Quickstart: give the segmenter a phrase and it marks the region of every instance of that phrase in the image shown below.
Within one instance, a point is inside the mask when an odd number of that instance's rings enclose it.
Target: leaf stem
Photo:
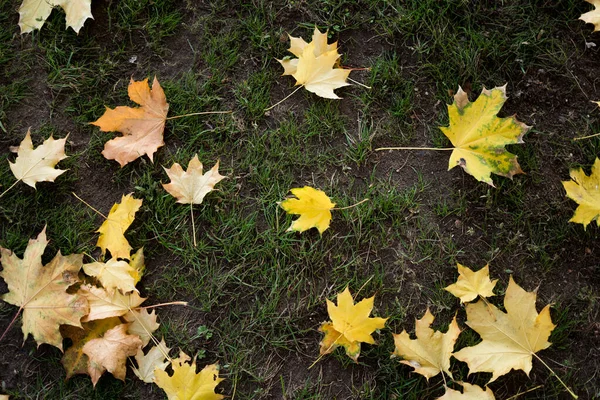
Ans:
[[[352,82],[367,89],[372,89],[372,87],[366,85],[353,79],[348,77],[347,79]]]
[[[108,219],[106,216],[92,206],[84,200],[78,196],[75,192],[72,192],[73,195],[79,200],[95,212],[104,218],[105,220]]]
[[[375,149],[375,151],[394,150],[422,150],[441,151],[445,151],[454,150],[454,148],[438,148],[418,147],[381,147],[383,148],[379,148]]]
[[[290,94],[278,102],[271,106],[265,109],[264,112],[268,111],[272,109],[282,103],[289,98],[304,86],[305,85],[302,85],[297,88]]]
[[[359,202],[349,206],[336,208],[332,208],[332,210],[338,210],[336,211],[343,210],[353,208],[359,205],[368,201],[369,201],[369,198],[365,198],[367,199],[364,199]]]
[[[233,112],[234,111],[228,110],[230,111],[222,111],[204,112],[200,112],[192,113],[181,115],[165,118],[165,120],[170,120],[177,119],[185,117],[199,115],[218,114],[229,114]]]
[[[574,141],[586,139],[595,137],[600,136],[600,133],[595,133],[597,134],[594,134],[586,136],[575,138],[573,139]]]
[[[134,309],[147,309],[165,306],[174,305],[182,305],[187,306],[188,304],[188,302],[184,301],[177,301],[173,302],[163,303],[147,306],[141,307],[137,307]]]
[[[551,373],[551,374],[555,376],[562,385],[574,399],[577,399],[578,397],[563,381],[537,354],[533,353],[532,353]]]
[[[337,341],[343,336],[343,333],[340,333],[339,335],[332,343],[326,351],[326,352],[319,355],[319,357],[306,369],[310,369],[320,361],[324,356],[330,352],[332,348],[336,345]]]
[[[543,385],[539,385],[535,387],[527,390],[523,392],[517,394],[506,399],[507,400],[512,400],[517,398],[522,395],[533,391],[543,387]]]
[[[190,209],[192,225],[193,233],[193,241],[194,247],[197,247],[196,236],[195,226],[193,208],[193,203],[190,203]]]
[[[18,183],[22,180],[20,179],[19,179],[15,182],[3,192],[0,194],[0,198],[1,198],[9,191]]]

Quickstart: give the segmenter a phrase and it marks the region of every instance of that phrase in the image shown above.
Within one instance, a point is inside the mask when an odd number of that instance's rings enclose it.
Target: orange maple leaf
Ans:
[[[122,167],[145,154],[153,162],[153,155],[159,147],[164,146],[163,135],[166,118],[169,107],[164,92],[155,76],[151,90],[147,79],[140,81],[131,80],[128,89],[130,99],[141,106],[134,108],[126,106],[119,106],[114,109],[107,108],[103,116],[91,124],[98,126],[101,130],[106,132],[117,131],[123,133],[123,137],[118,137],[107,142],[102,153],[108,159],[115,159]]]

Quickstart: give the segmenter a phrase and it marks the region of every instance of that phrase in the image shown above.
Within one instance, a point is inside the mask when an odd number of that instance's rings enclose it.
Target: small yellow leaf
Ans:
[[[456,283],[452,284],[444,289],[448,291],[456,297],[460,298],[462,304],[472,301],[478,296],[485,298],[487,297],[494,296],[493,290],[498,280],[489,281],[489,266],[487,265],[476,272],[458,263],[457,264],[459,275]]]
[[[20,18],[19,23],[22,34],[31,32],[36,29],[40,29],[52,11],[53,7],[60,6],[65,11],[66,17],[66,25],[78,33],[88,18],[93,18],[91,11],[91,0],[24,0],[19,9]]]
[[[369,317],[373,307],[374,300],[374,296],[363,300],[355,304],[348,287],[342,293],[337,294],[337,306],[332,302],[326,299],[328,314],[331,319],[331,323],[325,323],[321,326],[320,330],[325,333],[325,337],[321,343],[321,354],[326,354],[331,352],[337,346],[342,346],[346,348],[346,352],[355,362],[360,354],[360,342],[375,344],[375,341],[371,335],[375,330],[384,328],[387,318],[374,317],[374,318]]]
[[[303,232],[315,226],[321,234],[329,227],[332,218],[330,210],[336,206],[323,191],[307,186],[300,188],[294,188],[289,191],[298,198],[285,200],[279,204],[288,214],[300,215],[300,218],[294,221],[287,231],[296,231]]]
[[[17,158],[13,164],[9,162],[11,170],[16,178],[21,180],[26,184],[34,188],[37,182],[46,181],[54,182],[57,177],[66,171],[53,168],[59,161],[67,158],[64,150],[66,138],[56,140],[51,137],[45,140],[43,144],[34,149],[32,143],[30,130],[29,130],[18,148]]]
[[[157,321],[157,316],[154,309],[150,314],[147,309],[141,309],[139,310],[132,310],[124,315],[125,320],[131,323],[128,329],[128,333],[139,336],[144,346],[145,346],[149,343],[152,334],[160,325]]]
[[[588,12],[581,15],[579,19],[584,21],[584,22],[593,24],[595,28],[594,27],[594,32],[595,32],[600,30],[600,0],[585,0],[594,6],[594,10]]]
[[[105,289],[109,290],[118,289],[122,290],[124,292],[136,291],[134,278],[132,274],[136,273],[135,269],[131,267],[127,261],[120,261],[112,258],[106,262],[96,262],[85,264],[83,265],[83,269],[86,274],[97,278]]]
[[[164,371],[169,363],[166,358],[171,348],[166,347],[166,344],[163,337],[158,346],[153,346],[146,355],[140,347],[135,357],[138,366],[133,368],[134,373],[138,378],[146,383],[154,383],[155,371],[157,369]]]
[[[124,234],[135,218],[135,214],[142,205],[142,200],[133,198],[134,197],[130,194],[122,197],[121,203],[114,204],[109,213],[108,217],[97,231],[100,235],[97,244],[102,250],[103,257],[108,249],[113,259],[122,258],[129,259],[132,248],[125,237]]]
[[[401,363],[408,365],[414,368],[414,372],[418,373],[424,376],[428,379],[435,376],[441,372],[444,372],[452,378],[452,374],[449,369],[450,367],[450,357],[454,348],[455,343],[461,331],[456,321],[456,316],[452,321],[446,333],[435,331],[429,327],[434,322],[434,317],[427,308],[425,315],[420,319],[416,321],[415,330],[417,338],[413,340],[406,331],[393,335],[394,339],[395,347],[394,355],[402,357]]]
[[[166,392],[169,400],[219,400],[226,397],[214,392],[217,385],[225,379],[218,377],[218,364],[207,365],[198,373],[196,373],[196,364],[195,359],[188,365],[189,357],[182,352],[180,357],[172,361],[171,366],[173,370],[173,375],[169,376],[165,371],[158,369],[154,371],[155,377],[154,382]]]
[[[495,400],[495,397],[491,389],[487,387],[484,389],[477,385],[473,385],[465,382],[455,382],[463,387],[463,392],[451,389],[446,386],[446,393],[441,397],[437,398],[437,400]]]
[[[137,284],[141,279],[144,273],[145,269],[145,260],[142,246],[136,253],[131,256],[131,260],[129,264],[133,269],[133,271],[131,274],[134,280],[134,284]]]
[[[111,140],[106,143],[102,154],[109,160],[116,160],[122,167],[145,154],[153,162],[153,155],[164,143],[163,136],[164,128],[169,107],[164,91],[155,76],[151,90],[147,79],[140,81],[131,80],[128,89],[129,98],[142,107],[119,106],[114,109],[107,108],[104,114],[96,121],[91,123],[106,132],[117,131],[124,135]]]
[[[597,158],[588,177],[582,169],[574,170],[570,170],[571,181],[566,181],[562,182],[568,197],[579,204],[573,216],[569,222],[579,223],[584,225],[584,229],[595,220],[600,227],[600,159]]]
[[[214,190],[214,185],[226,178],[218,173],[219,161],[210,170],[203,174],[203,166],[196,154],[188,165],[187,171],[184,171],[179,163],[174,163],[172,167],[168,169],[164,168],[171,181],[169,184],[163,184],[164,189],[170,194],[177,199],[177,203],[190,204],[201,204],[204,198],[210,191]]]
[[[132,309],[139,307],[146,299],[140,297],[137,292],[131,292],[125,295],[116,290],[110,291],[89,285],[82,285],[79,289],[78,293],[86,298],[89,304],[89,313],[81,320],[84,322],[118,316],[122,316],[126,314]]]
[[[313,34],[311,43],[314,45],[314,56],[318,57],[323,54],[332,51],[337,51],[337,41],[332,44],[327,44],[327,32],[322,33],[315,27]],[[289,34],[290,41],[290,47],[288,50],[297,57],[302,57],[305,48],[308,44],[300,37],[293,37]],[[296,72],[299,59],[288,59],[278,60],[284,68],[284,73],[281,75],[294,75]]]
[[[458,165],[479,181],[485,182],[493,186],[491,173],[511,178],[516,174],[523,173],[517,161],[517,157],[505,150],[507,144],[523,143],[522,137],[531,128],[511,117],[498,118],[497,114],[506,100],[506,85],[489,90],[484,89],[478,99],[474,102],[469,102],[467,95],[460,87],[455,97],[453,104],[448,106],[450,127],[439,127],[452,143],[454,148],[449,161],[449,170]]]
[[[467,325],[474,330],[481,336],[482,342],[474,346],[464,348],[453,354],[455,358],[468,364],[470,373],[483,372],[489,372],[493,374],[490,383],[513,369],[523,370],[528,376],[532,366],[532,356],[539,351],[547,348],[552,344],[547,340],[555,326],[552,322],[549,304],[538,314],[535,307],[536,299],[536,292],[527,292],[516,284],[511,276],[504,300],[506,313],[494,306],[481,300],[474,304],[467,304],[466,308],[467,316]]]

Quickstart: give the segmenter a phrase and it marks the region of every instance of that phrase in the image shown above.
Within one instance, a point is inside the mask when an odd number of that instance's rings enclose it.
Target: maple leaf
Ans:
[[[111,318],[82,323],[83,329],[77,327],[66,325],[61,326],[60,330],[63,337],[71,339],[73,343],[65,352],[61,360],[66,372],[66,380],[76,374],[88,374],[89,363],[89,359],[87,355],[83,353],[83,346],[91,340],[102,337],[107,331],[122,323],[118,317]]]
[[[65,11],[66,17],[66,25],[78,33],[88,18],[93,18],[91,11],[91,0],[24,0],[19,9],[20,18],[19,23],[22,34],[31,32],[36,29],[40,29],[52,11],[54,7],[59,6]]]
[[[592,167],[591,173],[588,177],[582,169],[572,170],[570,172],[571,181],[566,181],[562,182],[567,195],[571,199],[579,204],[573,216],[569,222],[579,223],[584,225],[584,229],[595,220],[600,227],[600,159],[596,158],[594,165]]]
[[[334,68],[340,56],[337,50],[337,42],[331,45],[327,45],[327,34],[321,34],[316,28],[312,42],[308,44],[299,38],[294,38],[290,36],[291,44],[289,51],[298,57],[297,59],[290,59],[278,60],[284,68],[284,75],[291,75],[297,80],[296,85],[303,87],[321,97],[333,99],[341,99],[334,93],[334,89],[349,85],[346,81],[351,70],[339,68]]]
[[[464,387],[463,388],[463,392],[451,389],[447,387],[444,395],[436,400],[495,400],[495,397],[491,389],[487,388],[483,389],[478,385],[474,385],[464,382],[455,382]]]
[[[17,157],[14,163],[9,162],[11,170],[16,178],[21,181],[34,188],[37,182],[46,181],[53,181],[66,170],[54,169],[55,165],[61,160],[67,158],[64,150],[66,138],[56,140],[51,137],[45,140],[43,144],[34,149],[32,143],[30,130],[29,130],[18,148]]]
[[[124,381],[126,372],[126,363],[127,357],[136,355],[142,344],[140,338],[135,335],[127,335],[128,324],[122,324],[114,327],[105,332],[102,337],[89,340],[82,348],[83,353],[89,357],[88,372],[92,380],[93,385],[95,386],[102,374],[107,370],[116,378]]]
[[[218,170],[219,166],[219,160],[210,170],[203,174],[203,166],[196,154],[189,162],[187,171],[184,171],[179,163],[175,163],[168,169],[163,167],[171,181],[169,184],[163,184],[164,189],[170,194],[177,199],[177,203],[190,204],[201,204],[206,194],[213,190],[215,185],[220,181],[226,177],[219,174]]]
[[[337,51],[337,42],[330,44],[327,43],[327,32],[322,33],[315,27],[313,34],[311,43],[314,43],[314,55],[317,57],[325,53],[332,51]],[[293,37],[289,35],[290,41],[290,47],[288,50],[297,57],[301,57],[305,48],[308,44],[300,37]],[[282,76],[287,75],[293,75],[296,74],[299,58],[293,59],[286,57],[281,60],[276,60],[283,66],[284,70]]]
[[[134,284],[137,284],[141,279],[144,273],[145,269],[145,259],[143,251],[143,247],[136,251],[136,253],[132,255],[129,265],[133,268],[132,276],[134,279]]]
[[[122,196],[121,203],[114,204],[109,213],[108,217],[96,232],[100,233],[97,246],[101,248],[103,257],[108,249],[114,259],[123,258],[129,259],[132,248],[124,236],[124,234],[135,218],[135,214],[142,205],[142,200],[133,198],[131,194]]]
[[[484,298],[494,296],[493,290],[498,280],[496,279],[491,281],[489,277],[489,266],[487,265],[476,272],[458,263],[457,264],[459,275],[456,283],[449,285],[444,289],[461,299],[461,303],[466,303],[471,301],[480,296]]]
[[[400,362],[414,368],[414,372],[421,374],[428,379],[442,372],[444,372],[452,378],[452,374],[449,369],[450,367],[450,358],[456,341],[461,331],[454,317],[446,333],[435,331],[429,327],[434,322],[434,317],[428,309],[425,314],[421,319],[416,320],[415,329],[416,339],[410,339],[410,335],[405,330],[399,334],[394,334],[395,350],[393,354],[405,358]]]
[[[169,364],[169,362],[165,361],[171,348],[166,347],[166,344],[163,337],[158,346],[153,346],[146,355],[140,347],[135,357],[138,367],[133,369],[136,376],[141,380],[147,383],[154,383],[155,371],[157,369],[164,371]]]
[[[512,117],[498,118],[497,114],[506,100],[506,85],[489,90],[483,89],[481,94],[475,102],[469,102],[467,95],[460,87],[454,98],[454,103],[448,107],[450,127],[439,127],[452,143],[454,148],[449,161],[449,170],[459,165],[468,173],[477,179],[493,186],[491,173],[511,178],[516,174],[523,173],[517,161],[517,157],[505,150],[505,145],[517,143],[523,143],[522,137],[531,128]]]
[[[189,357],[182,351],[179,358],[172,360],[171,366],[173,370],[173,375],[169,376],[165,371],[158,369],[154,370],[155,376],[154,382],[166,392],[169,400],[219,400],[225,397],[214,392],[216,386],[225,378],[219,378],[218,373],[218,364],[206,365],[199,373],[196,373],[196,364],[195,359],[188,365]]]
[[[67,289],[78,281],[78,273],[82,265],[82,254],[63,256],[59,251],[56,255],[46,266],[42,265],[41,259],[48,242],[44,228],[35,240],[30,240],[22,260],[10,250],[0,247],[1,256],[0,261],[3,267],[0,275],[7,284],[9,292],[1,296],[5,302],[21,307],[22,313],[22,330],[25,340],[31,332],[38,346],[43,343],[52,345],[62,350],[62,337],[59,330],[60,325],[70,325],[81,327],[80,319],[88,313],[89,307],[85,297],[75,294],[67,294]]]
[[[135,287],[135,281],[133,275],[137,271],[126,261],[119,261],[112,257],[108,262],[96,262],[84,264],[83,267],[84,271],[87,275],[95,277],[99,280],[103,287],[108,290],[119,289],[124,292],[137,291]]]
[[[493,375],[490,382],[507,373],[512,369],[522,369],[528,376],[532,366],[532,356],[537,352],[547,348],[552,344],[547,340],[555,326],[551,320],[549,304],[538,314],[535,307],[536,297],[536,292],[527,292],[516,284],[511,276],[504,300],[505,313],[493,305],[481,300],[474,304],[467,304],[466,308],[467,316],[467,325],[473,329],[481,336],[482,342],[474,346],[464,348],[453,354],[455,358],[468,364],[470,373],[481,372],[491,372]]]
[[[123,133],[122,137],[115,138],[107,142],[102,153],[108,159],[113,159],[120,163],[121,167],[145,154],[153,161],[153,155],[159,147],[164,146],[163,133],[169,107],[163,90],[155,76],[151,90],[148,84],[148,79],[141,81],[135,81],[131,79],[128,89],[130,99],[141,106],[136,108],[120,106],[113,109],[107,108],[102,117],[91,123],[106,132],[115,131]]]
[[[320,330],[326,334],[320,345],[320,355],[331,353],[337,346],[341,346],[345,347],[347,355],[356,362],[360,353],[360,342],[375,344],[375,341],[371,335],[375,330],[383,328],[387,319],[378,317],[373,318],[369,317],[373,307],[374,297],[375,296],[362,300],[355,305],[348,287],[345,290],[337,295],[337,306],[326,298],[328,314],[332,322],[326,322],[321,325]]]
[[[579,19],[584,21],[584,22],[593,24],[595,28],[594,27],[594,32],[599,31],[600,29],[600,0],[585,0],[590,4],[594,5],[594,10],[588,12],[581,15]]]
[[[289,191],[298,198],[287,199],[280,203],[280,206],[289,214],[301,215],[297,220],[293,221],[287,231],[296,231],[303,232],[315,226],[321,234],[329,227],[332,216],[330,210],[336,206],[323,191],[307,186],[301,188],[294,188]]]
[[[134,310],[130,311],[124,315],[125,320],[131,323],[128,329],[128,333],[139,336],[144,346],[145,346],[149,343],[152,334],[160,325],[157,321],[157,316],[155,311],[149,312],[145,309],[141,309],[139,310]]]
[[[116,290],[109,292],[102,288],[95,287],[90,285],[82,285],[79,289],[78,293],[87,299],[89,306],[89,313],[81,320],[84,322],[118,316],[123,316],[133,309],[139,307],[146,299],[140,297],[137,292],[131,292],[125,295]]]

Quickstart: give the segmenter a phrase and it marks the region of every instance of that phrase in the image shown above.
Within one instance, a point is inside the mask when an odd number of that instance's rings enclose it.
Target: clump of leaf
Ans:
[[[385,325],[387,318],[373,317],[369,317],[373,308],[374,300],[374,296],[363,300],[355,304],[348,287],[342,293],[337,294],[337,307],[331,300],[326,299],[328,314],[332,321],[325,322],[321,325],[320,329],[325,335],[320,345],[320,355],[330,354],[336,347],[341,346],[346,349],[346,354],[356,362],[360,354],[360,343],[376,344],[371,334],[378,329],[382,329]]]
[[[570,172],[571,181],[566,181],[562,182],[567,195],[571,199],[578,203],[578,207],[569,222],[584,224],[584,229],[595,220],[600,227],[600,159],[597,158],[588,177],[582,169],[572,170]]]

